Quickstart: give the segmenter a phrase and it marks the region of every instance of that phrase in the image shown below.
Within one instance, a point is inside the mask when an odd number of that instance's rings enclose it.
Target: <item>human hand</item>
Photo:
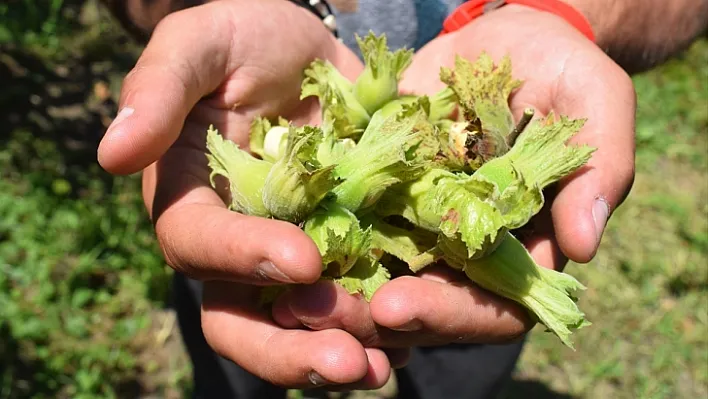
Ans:
[[[316,246],[298,227],[289,223],[246,216],[227,210],[220,195],[210,187],[205,151],[206,129],[212,122],[227,138],[247,148],[250,124],[255,116],[282,116],[300,123],[316,123],[319,112],[316,101],[299,101],[302,72],[315,58],[327,59],[352,79],[364,68],[356,56],[333,38],[318,19],[306,10],[282,0],[242,1],[231,0],[214,2],[175,13],[161,21],[134,69],[124,80],[120,104],[122,109],[99,147],[99,161],[106,170],[118,174],[134,173],[144,168],[143,181],[144,200],[154,222],[159,243],[169,265],[190,277],[205,281],[201,323],[207,341],[217,353],[235,362],[250,372],[277,385],[292,387],[331,384],[340,388],[382,386],[388,379],[391,362],[381,350],[364,348],[354,337],[344,331],[287,331],[277,326],[258,306],[258,286],[282,283],[311,283],[319,279],[321,260]]]
[[[541,266],[561,270],[569,258],[578,262],[588,262],[595,255],[608,217],[628,192],[634,177],[634,127],[635,95],[630,78],[595,45],[559,17],[521,6],[508,5],[478,19],[461,30],[436,39],[417,53],[402,82],[402,90],[419,94],[433,94],[443,87],[437,72],[441,66],[453,67],[455,54],[474,60],[484,50],[497,61],[510,54],[515,78],[524,79],[523,86],[512,96],[511,105],[517,120],[526,107],[534,107],[537,117],[553,112],[575,118],[588,118],[586,125],[573,141],[598,148],[587,165],[546,193],[546,207],[524,230],[521,237],[534,258]],[[281,325],[289,327],[306,326],[314,329],[343,328],[370,346],[395,347],[435,345],[453,342],[489,343],[508,342],[526,333],[533,325],[524,309],[512,302],[492,295],[476,286],[459,273],[439,267],[421,272],[418,277],[398,278],[380,288],[368,304],[330,283],[317,283],[318,290],[299,288],[279,300],[274,309],[274,317]]]

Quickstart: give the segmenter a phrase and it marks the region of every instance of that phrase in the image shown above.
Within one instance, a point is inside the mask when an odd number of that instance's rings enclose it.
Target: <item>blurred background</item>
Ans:
[[[0,2],[0,398],[188,398],[191,372],[169,304],[170,269],[164,265],[141,201],[138,177],[113,177],[101,170],[96,161],[96,146],[115,113],[122,77],[131,68],[141,50],[95,0],[16,0]],[[570,265],[567,270],[590,288],[581,296],[581,306],[595,325],[577,332],[575,353],[538,328],[533,333],[504,398],[708,398],[708,40],[703,39],[679,58],[634,79],[638,93],[637,138],[637,178],[628,200],[613,216],[598,256],[590,265]],[[357,397],[384,398],[392,395],[394,384],[377,393],[356,393]]]

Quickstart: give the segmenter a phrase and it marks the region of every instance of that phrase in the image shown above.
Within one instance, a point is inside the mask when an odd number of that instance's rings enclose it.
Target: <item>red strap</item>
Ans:
[[[592,41],[595,42],[595,37],[591,26],[585,16],[576,9],[563,1],[557,0],[471,0],[466,2],[459,7],[450,15],[446,19],[443,24],[443,28],[441,35],[455,31],[461,28],[475,19],[487,12],[507,4],[517,4],[535,8],[542,11],[552,13],[564,19]]]

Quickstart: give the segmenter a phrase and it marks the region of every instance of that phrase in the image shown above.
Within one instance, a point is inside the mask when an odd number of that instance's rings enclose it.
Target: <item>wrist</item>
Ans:
[[[596,42],[593,28],[585,14],[566,1],[560,0],[472,0],[465,3],[453,11],[446,19],[443,24],[442,35],[455,31],[475,20],[492,15],[497,15],[504,10],[526,9],[537,15],[553,15],[568,24],[592,42]]]
[[[627,2],[623,1],[610,1],[584,0],[562,0],[574,8],[586,18],[592,28],[596,38],[595,42],[602,48],[605,48],[609,42],[608,33],[613,32],[612,27],[617,19],[617,16],[622,13],[617,10]]]

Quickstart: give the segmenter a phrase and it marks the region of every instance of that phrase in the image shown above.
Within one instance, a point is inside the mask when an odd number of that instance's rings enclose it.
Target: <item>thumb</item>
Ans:
[[[584,263],[590,261],[594,257],[599,246],[608,220],[612,212],[623,202],[631,188],[634,179],[635,131],[634,121],[636,105],[635,95],[631,80],[622,72],[604,74],[601,83],[595,81],[593,85],[586,85],[581,91],[573,87],[574,99],[560,99],[566,104],[573,104],[573,109],[565,113],[575,117],[587,117],[588,121],[583,129],[572,141],[577,144],[586,144],[596,149],[587,165],[568,178],[560,182],[559,191],[551,207],[553,222],[559,246],[565,255],[573,261]]]
[[[224,14],[219,12],[219,4],[208,4],[170,14],[159,23],[151,39],[133,70],[127,75],[123,82],[118,114],[108,129],[98,148],[98,161],[105,170],[117,174],[128,174],[138,172],[161,157],[176,140],[190,111],[201,98],[218,87],[232,68],[229,58],[231,53],[229,36],[222,33],[231,31],[223,26],[230,23]]]

